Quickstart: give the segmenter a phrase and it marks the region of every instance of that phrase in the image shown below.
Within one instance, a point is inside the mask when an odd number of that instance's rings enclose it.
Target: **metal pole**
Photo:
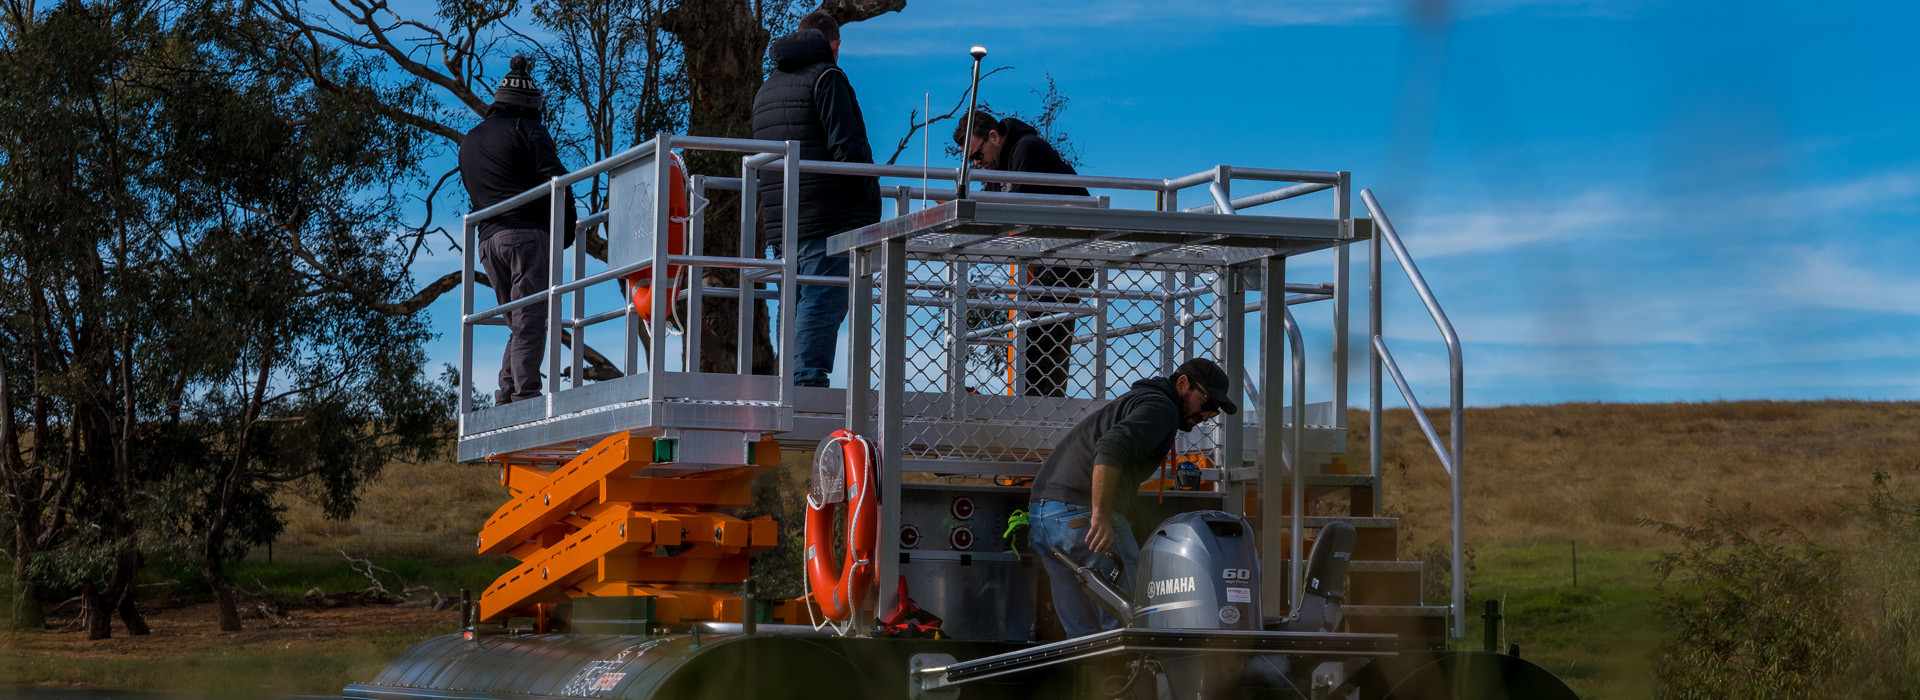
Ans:
[[[1025,395],[1029,389],[1027,379],[1029,367],[1028,358],[1029,336],[1024,330],[1016,329],[1012,334],[1014,371],[1010,384],[1010,395]],[[1024,287],[1031,283],[1031,267],[1023,262],[1013,265],[1013,282],[1015,286]],[[1034,320],[1034,312],[1026,312],[1027,319]],[[1010,314],[1011,319],[1019,316]]]
[[[1108,384],[1109,364],[1107,356],[1109,345],[1107,334],[1109,301],[1103,297],[1096,297],[1093,303],[1095,313],[1093,317],[1094,324],[1094,345],[1093,349],[1094,367],[1094,385],[1093,398],[1097,400],[1106,400],[1108,393]],[[1103,268],[1096,271],[1096,287],[1104,291],[1108,286],[1109,278],[1107,269]]]
[[[1303,451],[1305,431],[1304,421],[1306,360],[1304,342],[1297,322],[1286,305],[1280,303],[1281,315],[1286,327],[1293,371],[1292,392],[1293,404],[1291,429],[1289,439],[1289,460],[1292,468],[1290,542],[1290,610],[1299,610],[1304,592],[1303,575],[1305,562],[1303,549],[1304,485],[1305,460]],[[1284,258],[1278,272],[1284,275]]]
[[[1348,427],[1347,407],[1348,395],[1349,342],[1349,305],[1348,292],[1350,247],[1342,244],[1336,250],[1333,344],[1333,404],[1335,427],[1343,431]],[[1353,234],[1351,217],[1350,186],[1350,173],[1342,170],[1336,189],[1336,217],[1341,223],[1344,235],[1350,238]]]
[[[1216,324],[1214,356],[1227,373],[1236,396],[1243,396],[1247,383],[1242,350],[1244,346],[1245,314],[1244,286],[1235,268],[1222,266],[1214,270],[1215,300],[1222,313]],[[1244,465],[1244,444],[1247,410],[1219,418],[1217,464],[1229,473]],[[1247,480],[1228,478],[1228,512],[1242,514],[1246,512]],[[1251,407],[1244,400],[1241,405]]]
[[[1370,475],[1375,490],[1374,501],[1376,512],[1385,506],[1382,472],[1382,412],[1383,408],[1382,359],[1375,345],[1382,336],[1382,289],[1381,285],[1382,251],[1380,237],[1377,232],[1368,240],[1368,290],[1369,356],[1368,360],[1369,424],[1368,436]]]
[[[703,270],[700,266],[689,266],[686,272],[689,282],[686,323],[683,329],[683,346],[685,350],[685,372],[699,372],[702,367],[704,315]],[[697,212],[690,211],[690,219],[686,227],[686,249],[689,255],[704,255],[704,207]],[[706,175],[693,175],[689,189],[690,200],[694,198],[705,199],[706,189]]]
[[[585,343],[584,326],[573,326],[572,331],[572,345],[570,354],[571,386],[576,388],[584,384],[584,355]],[[586,257],[584,241],[573,247],[573,279],[577,280],[585,277]],[[582,287],[571,294],[573,303],[570,321],[578,321],[586,316],[586,290]]]
[[[658,291],[669,252],[670,210],[671,140],[666,133],[656,135],[654,165],[656,176],[653,182],[653,220],[644,224],[652,226],[650,259],[653,273],[649,281]],[[661,426],[666,408],[661,403],[665,397],[666,373],[665,331],[667,315],[671,313],[671,293],[656,293],[651,296],[648,329],[648,398],[652,407],[649,413],[649,423],[654,426]]]
[[[1285,304],[1267,303],[1283,288],[1285,257],[1274,255],[1262,258],[1262,307],[1260,313],[1260,409],[1258,413],[1261,434],[1260,471],[1261,535],[1259,540],[1263,563],[1280,560],[1285,549],[1287,521],[1283,516],[1288,504],[1283,469],[1299,470],[1299,464],[1285,465],[1287,448],[1284,431],[1286,367],[1283,363],[1286,344],[1284,316]],[[1298,561],[1289,561],[1286,595],[1276,584],[1262,585],[1262,610],[1277,610],[1291,601],[1291,591],[1299,587],[1295,574]]]
[[[983,45],[974,45],[969,52],[973,58],[971,85],[969,92],[969,104],[967,112],[963,117],[967,120],[966,137],[962,145],[962,163],[956,186],[956,199],[966,199],[968,192],[968,181],[971,163],[970,153],[964,152],[964,149],[970,147],[973,134],[973,116],[977,103],[977,93],[980,76],[980,65],[987,52]]]
[[[461,315],[460,346],[459,425],[460,434],[465,435],[464,425],[467,415],[473,411],[472,396],[474,392],[472,363],[473,357],[473,322],[465,320],[473,314],[474,300],[477,225],[468,217],[463,217],[462,250]]]
[[[1177,364],[1174,358],[1178,320],[1177,302],[1171,298],[1176,286],[1176,273],[1171,270],[1164,270],[1160,273],[1162,280],[1162,290],[1169,296],[1160,303],[1160,374],[1164,376],[1171,375]]]
[[[904,453],[904,392],[908,372],[905,355],[908,332],[905,281],[908,266],[905,239],[892,237],[881,244],[885,259],[882,264],[883,286],[880,433],[878,462],[881,466],[881,516],[877,529],[890,535],[880,537],[880,554],[878,564],[878,580],[883,583],[899,580],[899,538],[893,535],[900,521],[900,475],[899,460]],[[893,609],[894,586],[878,585],[878,610]]]
[[[779,379],[778,403],[783,406],[792,406],[794,373],[796,366],[795,328],[796,308],[799,290],[798,211],[800,204],[799,189],[800,167],[800,141],[788,139],[786,156],[784,160],[782,190],[783,212],[782,280],[780,284],[780,322],[778,366]],[[785,430],[791,423],[792,411],[782,411],[779,420]]]
[[[955,421],[967,421],[966,400],[967,388],[966,361],[967,357],[966,338],[968,331],[967,315],[968,279],[969,266],[965,263],[949,261],[948,270],[951,299],[948,312],[947,387],[951,403],[950,418]]]
[[[870,258],[873,251],[869,248],[849,251],[850,264],[848,292],[850,296],[849,358],[846,397],[846,420],[848,429],[861,436],[871,436],[871,422],[872,400],[871,352],[873,339],[873,281]]]
[[[549,220],[549,285],[545,303],[547,311],[547,338],[546,359],[547,375],[545,403],[547,410],[544,415],[551,416],[554,412],[553,396],[561,390],[560,378],[562,366],[561,351],[561,330],[563,323],[562,295],[554,292],[554,288],[564,281],[564,225],[565,187],[557,177],[549,180],[550,215]]]
[[[749,259],[762,258],[762,252],[757,244],[758,204],[758,170],[750,165],[753,156],[742,157],[742,185],[739,257]],[[739,275],[736,326],[736,374],[751,375],[753,371],[753,358],[754,319],[757,303],[754,298],[755,283],[747,282],[744,269]]]

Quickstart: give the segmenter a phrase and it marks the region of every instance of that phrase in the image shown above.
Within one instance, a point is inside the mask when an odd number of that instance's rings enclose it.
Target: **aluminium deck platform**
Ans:
[[[895,238],[909,238],[907,254],[914,259],[938,260],[955,256],[982,256],[1105,263],[1153,263],[1213,267],[1239,264],[1277,255],[1290,256],[1328,249],[1366,239],[1372,230],[1368,219],[1335,219],[1073,207],[986,202],[962,198],[830,237],[828,253],[838,255]]]
[[[564,461],[608,436],[647,423],[656,414],[666,421],[717,430],[759,431],[780,441],[785,449],[809,450],[836,430],[847,426],[845,389],[797,387],[791,410],[773,404],[778,387],[774,377],[695,373],[667,373],[668,387],[701,386],[703,391],[727,390],[734,399],[723,403],[682,399],[663,401],[657,406],[646,400],[648,375],[639,375],[598,383],[533,400],[477,410],[468,415],[458,447],[458,461],[473,461],[502,456],[529,459]],[[954,446],[978,451],[975,459],[912,459],[925,469],[953,473],[1028,475],[1038,468],[1038,459],[994,459],[992,453],[1009,426],[989,420],[964,421],[972,446]],[[1305,451],[1333,453],[1345,451],[1347,429],[1335,426],[1330,402],[1308,404]],[[1020,401],[1048,401],[1088,414],[1106,402],[1089,399],[987,396],[971,396],[981,415],[992,415],[992,404]],[[935,392],[910,392],[907,396],[909,420],[936,415],[948,395]],[[1251,410],[1244,415],[1243,459],[1251,461],[1257,456],[1259,421]],[[1033,451],[1040,455],[1072,426],[1065,421],[1036,434],[1034,426],[1022,426],[1020,438],[1041,437],[1044,445]],[[942,426],[947,422],[930,417],[927,422]],[[780,430],[782,412],[789,427]],[[685,391],[669,389],[669,396]]]

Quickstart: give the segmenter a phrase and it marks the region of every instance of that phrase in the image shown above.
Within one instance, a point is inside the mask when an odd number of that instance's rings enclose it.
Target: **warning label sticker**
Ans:
[[[1236,587],[1228,587],[1226,590],[1226,597],[1228,602],[1234,602],[1247,603],[1251,602],[1250,588]]]
[[[626,673],[602,673],[592,685],[592,690],[599,691],[611,690],[615,688],[620,681],[625,677]]]

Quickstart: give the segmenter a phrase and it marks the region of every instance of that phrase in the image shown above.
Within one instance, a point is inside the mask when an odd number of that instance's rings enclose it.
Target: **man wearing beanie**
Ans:
[[[471,200],[471,211],[478,211],[548,182],[568,172],[559,159],[555,143],[542,121],[543,94],[528,72],[529,60],[515,55],[485,118],[462,139],[459,155],[460,176]],[[486,271],[498,302],[503,304],[549,287],[551,198],[545,196],[479,223],[477,256]],[[547,305],[535,303],[504,314],[510,335],[503,354],[495,405],[538,397],[541,393]],[[565,206],[565,245],[572,245],[576,217],[573,196],[569,189]]]
[[[805,15],[795,33],[772,41],[768,54],[776,66],[755,97],[752,119],[755,139],[799,141],[801,159],[872,164],[872,154],[860,108],[847,76],[836,64],[840,42],[839,23],[823,10]],[[848,258],[826,256],[826,240],[830,235],[879,222],[880,200],[876,177],[808,173],[800,175],[796,234],[799,275],[846,277],[850,268]],[[795,385],[825,387],[834,362],[839,330],[848,310],[849,294],[842,287],[800,286],[795,312]],[[784,235],[783,173],[772,171],[763,173],[758,196],[768,244],[780,246]]]
[[[1057,545],[1075,560],[1111,579],[1122,591],[1131,591],[1140,549],[1126,518],[1117,511],[1170,455],[1177,431],[1186,432],[1221,412],[1233,414],[1237,409],[1225,370],[1211,360],[1196,357],[1182,364],[1172,376],[1144,379],[1073,428],[1043,462],[1031,488],[1029,537],[1035,549],[1043,554]],[[1117,628],[1120,622],[1098,607],[1076,587],[1074,574],[1052,556],[1043,555],[1056,615],[1069,638]]]

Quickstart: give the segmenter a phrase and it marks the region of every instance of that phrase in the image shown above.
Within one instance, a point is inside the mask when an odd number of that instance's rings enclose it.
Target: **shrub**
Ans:
[[[1656,613],[1672,627],[1672,636],[1657,652],[1654,665],[1659,697],[1680,699],[1844,697],[1863,698],[1907,698],[1920,682],[1920,578],[1920,508],[1899,499],[1887,474],[1875,473],[1866,503],[1848,505],[1843,509],[1858,521],[1860,537],[1825,545],[1809,540],[1799,528],[1777,517],[1754,512],[1750,503],[1733,512],[1711,503],[1711,514],[1693,526],[1647,520],[1642,522],[1682,540],[1682,550],[1662,556],[1655,565],[1662,577]]]

